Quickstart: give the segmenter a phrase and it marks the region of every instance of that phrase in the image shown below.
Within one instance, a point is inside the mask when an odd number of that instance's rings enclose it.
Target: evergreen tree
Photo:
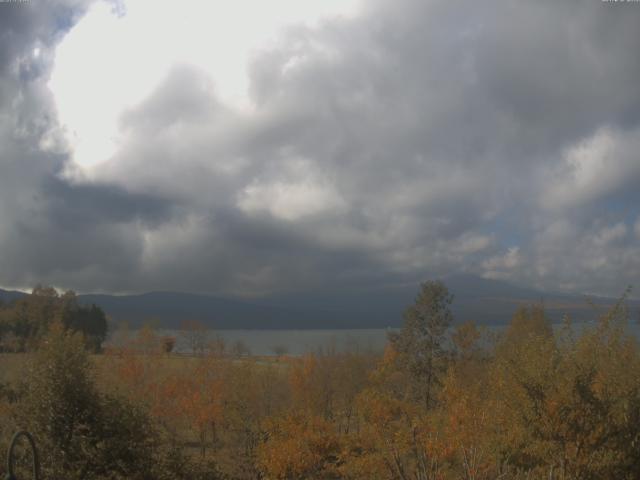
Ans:
[[[442,281],[428,281],[422,283],[414,304],[407,309],[404,314],[404,325],[400,332],[390,334],[389,338],[394,348],[398,353],[398,360],[401,366],[409,375],[411,379],[411,389],[416,397],[421,400],[426,408],[430,408],[434,402],[434,387],[440,383],[440,378],[444,368],[444,347],[445,335],[452,322],[453,318],[450,308],[453,298]]]

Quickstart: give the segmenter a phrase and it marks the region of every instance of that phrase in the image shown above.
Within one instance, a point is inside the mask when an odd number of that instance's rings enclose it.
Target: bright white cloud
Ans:
[[[580,205],[613,193],[640,177],[640,160],[637,153],[640,146],[640,131],[621,132],[602,127],[592,136],[573,145],[567,150],[559,167],[554,166],[550,186],[542,191],[541,203],[547,208],[562,208]]]
[[[216,95],[235,108],[246,110],[252,108],[247,94],[248,82],[246,66],[253,52],[263,48],[285,27],[296,24],[314,25],[326,17],[355,15],[358,11],[359,0],[272,0],[268,2],[252,0],[239,0],[234,2],[185,0],[179,2],[168,0],[124,0],[121,8],[116,10],[104,1],[96,3],[85,16],[67,35],[57,48],[55,64],[49,85],[55,96],[60,118],[66,128],[75,161],[83,165],[92,165],[112,157],[119,145],[118,118],[123,112],[147,97],[162,80],[172,66],[178,63],[195,65],[210,73],[216,88]]]
[[[485,235],[470,233],[466,233],[452,245],[452,249],[457,253],[464,255],[466,255],[480,252],[490,247],[493,241],[492,237]]]
[[[494,279],[510,278],[513,274],[513,270],[522,265],[523,259],[519,247],[515,246],[516,247],[510,247],[504,254],[491,257],[484,261],[482,265],[484,271],[483,276]]]
[[[330,186],[321,184],[310,180],[306,180],[298,183],[278,182],[263,184],[256,182],[246,187],[239,198],[238,205],[243,211],[250,213],[267,211],[277,218],[288,220],[297,220],[303,217],[333,210],[343,207],[343,202],[336,192]]]

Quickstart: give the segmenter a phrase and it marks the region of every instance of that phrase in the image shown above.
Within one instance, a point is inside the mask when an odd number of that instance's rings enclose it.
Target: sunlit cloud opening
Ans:
[[[125,1],[117,11],[107,2],[97,2],[59,44],[49,86],[54,95],[59,115],[76,163],[85,167],[93,166],[108,159],[117,151],[119,143],[118,120],[121,114],[147,97],[175,64],[191,64],[206,71],[213,80],[216,96],[228,106],[248,113],[253,109],[248,94],[247,64],[253,52],[268,47],[288,25],[301,24],[314,25],[326,18],[354,16],[358,11],[359,0],[332,0],[314,1],[274,0],[267,2],[241,0],[234,2],[188,0],[179,2],[151,0]]]

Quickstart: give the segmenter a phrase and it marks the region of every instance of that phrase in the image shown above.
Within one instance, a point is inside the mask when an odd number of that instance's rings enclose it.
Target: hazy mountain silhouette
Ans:
[[[13,301],[26,295],[25,293],[17,291],[9,291],[0,289],[0,302],[7,303],[9,303]]]
[[[331,290],[273,295],[265,298],[251,300],[172,292],[154,292],[138,295],[112,295],[92,294],[79,296],[81,303],[96,303],[116,322],[127,321],[133,328],[149,321],[166,328],[178,328],[183,320],[198,320],[213,328],[225,329],[306,329],[373,328],[396,327],[401,325],[403,311],[413,302],[419,288],[418,284],[357,292]],[[452,275],[443,279],[454,296],[453,311],[456,322],[473,320],[479,324],[496,325],[507,323],[518,306],[542,301],[551,319],[558,322],[566,313],[575,321],[594,320],[599,312],[589,305],[585,296],[553,293],[517,286],[506,282],[467,275]],[[0,290],[0,299],[6,302],[19,298],[23,293]],[[596,298],[592,300],[603,309],[614,303],[616,299]],[[640,301],[629,301],[633,312],[640,310]]]

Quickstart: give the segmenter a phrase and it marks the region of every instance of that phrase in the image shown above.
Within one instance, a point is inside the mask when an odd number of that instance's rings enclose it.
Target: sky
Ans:
[[[620,296],[628,285],[640,286],[640,2],[472,0],[239,0],[234,2],[185,0],[33,0],[0,4],[0,288],[28,288],[38,283],[84,292],[120,293],[171,290],[251,297],[326,289],[364,291],[464,273],[547,290]]]

